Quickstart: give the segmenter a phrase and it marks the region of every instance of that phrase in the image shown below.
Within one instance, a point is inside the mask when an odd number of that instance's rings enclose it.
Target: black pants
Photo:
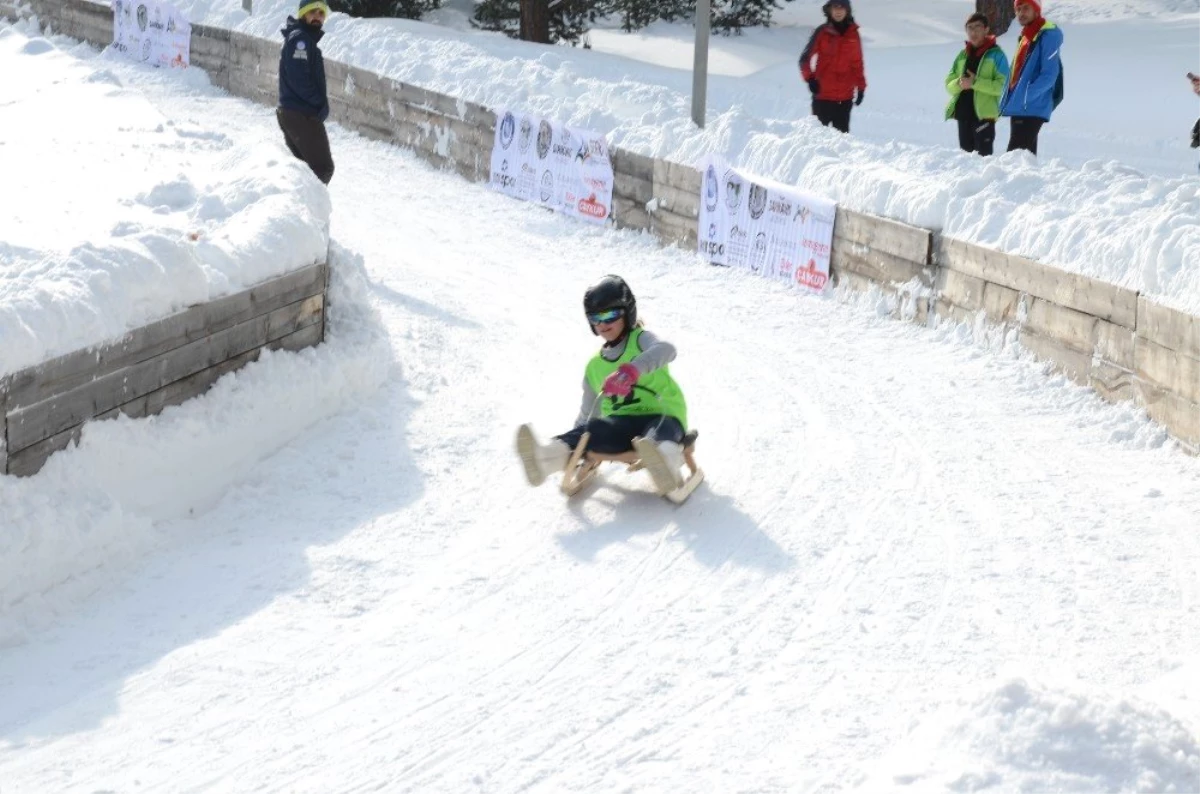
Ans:
[[[296,158],[303,160],[323,183],[328,184],[334,172],[334,165],[324,123],[318,118],[307,116],[297,111],[283,108],[277,108],[277,119],[289,149]]]
[[[959,114],[956,119],[958,127],[959,142],[962,151],[977,153],[983,156],[993,155],[995,135],[995,120],[981,120],[975,115],[974,108],[970,109]]]
[[[578,444],[584,431],[591,432],[587,450],[603,454],[618,454],[633,450],[632,440],[637,437],[648,437],[658,441],[673,441],[681,444],[685,431],[677,418],[659,414],[649,415],[629,415],[593,418],[584,426],[580,426],[556,437],[574,449]]]
[[[1037,151],[1038,134],[1045,121],[1041,118],[1022,116],[1013,116],[1011,120],[1011,126],[1010,139],[1007,151],[1013,151],[1019,149],[1026,150],[1036,155]]]
[[[812,103],[812,111],[823,126],[831,126],[844,133],[849,133],[850,118],[853,102],[849,100],[844,101],[822,100],[813,98]]]

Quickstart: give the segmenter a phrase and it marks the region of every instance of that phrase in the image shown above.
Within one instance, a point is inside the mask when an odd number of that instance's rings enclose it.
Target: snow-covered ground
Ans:
[[[431,169],[410,155],[333,127],[332,235],[336,282],[327,344],[299,354],[271,355],[157,418],[97,423],[34,479],[0,479],[0,790],[11,792],[177,791],[412,792],[1035,790],[1195,791],[1200,788],[1200,462],[1180,453],[1131,405],[1112,406],[1044,371],[1002,341],[955,326],[929,330],[887,319],[877,296],[814,296],[705,264],[643,236],[575,224]],[[673,371],[686,390],[708,481],[679,509],[650,494],[645,475],[611,470],[585,498],[567,504],[553,488],[527,489],[511,449],[516,423],[532,420],[543,434],[563,429],[576,412],[581,367],[596,345],[580,313],[583,286],[613,270],[629,278],[649,326],[681,349]],[[205,88],[195,74],[153,71],[75,46],[72,62],[27,28],[0,27],[0,66],[8,75],[50,71],[61,84],[103,81],[170,129],[194,132],[158,152],[163,170],[114,193],[97,192],[90,224],[103,232],[125,218],[126,199],[173,182],[208,140],[286,160],[271,111]],[[121,153],[64,146],[55,166],[24,160],[47,180]],[[246,160],[212,160],[193,186],[231,180]],[[318,217],[323,201],[310,174],[296,170],[292,186]],[[49,115],[20,116],[29,139],[61,132]],[[22,244],[36,251],[60,250],[51,226]],[[134,277],[112,270],[115,287]]]
[[[852,7],[864,35],[869,86],[864,104],[853,112],[850,138],[821,128],[811,119],[808,91],[799,79],[796,61],[813,25],[820,21],[822,0],[795,0],[778,13],[780,27],[713,39],[706,129],[696,130],[691,119],[692,29],[663,23],[630,36],[605,28],[590,33],[591,50],[533,45],[469,29],[463,0],[455,0],[430,23],[332,16],[322,46],[327,56],[490,107],[514,107],[605,133],[612,144],[645,154],[693,164],[714,151],[753,173],[812,189],[853,209],[891,217],[1143,291],[1170,305],[1200,314],[1200,172],[1187,140],[1200,106],[1184,75],[1200,71],[1200,0],[1048,0],[1045,15],[1064,26],[1066,99],[1042,133],[1039,160],[1023,152],[984,160],[958,151],[955,124],[944,120],[945,76],[963,39],[963,25],[974,0],[856,0]],[[242,10],[241,0],[179,0],[189,18],[277,40],[281,22],[295,4],[289,0],[255,0],[253,16]],[[1014,27],[1000,42],[1012,57],[1018,32]],[[1007,147],[1008,122],[999,124],[997,148]]]
[[[138,91],[126,88],[104,64],[82,64],[43,40],[8,34],[0,42],[0,58],[23,69],[0,93],[0,155],[5,161],[0,207],[0,375],[109,339],[186,307],[238,291],[266,279],[323,260],[327,246],[325,231],[330,211],[328,192],[302,177],[306,166],[268,146],[240,144],[203,117],[196,122],[166,117]],[[146,78],[169,81],[178,91],[207,90],[207,75],[194,70]]]

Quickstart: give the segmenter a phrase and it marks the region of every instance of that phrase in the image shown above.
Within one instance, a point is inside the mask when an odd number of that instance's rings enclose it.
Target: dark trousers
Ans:
[[[324,124],[320,119],[308,116],[291,109],[277,108],[277,119],[289,150],[297,158],[304,161],[323,183],[328,184],[334,172],[334,165],[331,154],[329,142]]]
[[[1026,150],[1036,155],[1037,151],[1038,134],[1045,121],[1041,118],[1022,116],[1013,116],[1011,120],[1011,126],[1010,139],[1007,151],[1013,151],[1019,149]]]
[[[850,118],[853,102],[849,100],[843,101],[823,100],[813,98],[812,103],[812,111],[823,126],[831,126],[844,133],[849,133]]]
[[[976,117],[973,107],[960,112],[956,119],[958,126],[959,143],[962,151],[977,153],[983,156],[993,155],[995,135],[995,120],[982,120]]]
[[[619,454],[633,450],[632,440],[637,437],[648,437],[658,441],[671,441],[682,443],[685,430],[676,418],[659,414],[649,415],[630,415],[599,417],[556,437],[574,449],[585,431],[591,433],[587,450],[603,454]]]

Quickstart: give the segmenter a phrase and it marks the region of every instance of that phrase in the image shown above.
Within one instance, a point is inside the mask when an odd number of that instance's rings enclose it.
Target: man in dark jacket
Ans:
[[[291,153],[306,163],[323,183],[328,184],[335,170],[324,122],[329,112],[324,65],[318,43],[323,35],[322,26],[329,10],[324,0],[300,0],[297,18],[289,17],[285,28],[280,31],[284,38],[279,67],[279,100],[277,119]]]
[[[853,19],[849,0],[829,0],[822,7],[828,21],[815,29],[799,60],[800,74],[812,93],[812,111],[823,125],[832,126],[842,132],[848,132],[852,107],[862,104],[866,86],[862,49],[858,26]],[[815,68],[811,62],[816,58]]]

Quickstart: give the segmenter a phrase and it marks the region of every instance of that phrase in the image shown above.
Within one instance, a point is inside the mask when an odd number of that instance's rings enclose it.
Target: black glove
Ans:
[[[1198,120],[1192,130],[1191,145],[1190,143],[1191,148],[1200,148],[1200,120]]]
[[[865,94],[865,89],[858,89],[854,102],[855,106],[858,106],[862,104]]]
[[[813,96],[818,95],[820,88],[819,81],[814,76],[807,81],[807,83]]]

